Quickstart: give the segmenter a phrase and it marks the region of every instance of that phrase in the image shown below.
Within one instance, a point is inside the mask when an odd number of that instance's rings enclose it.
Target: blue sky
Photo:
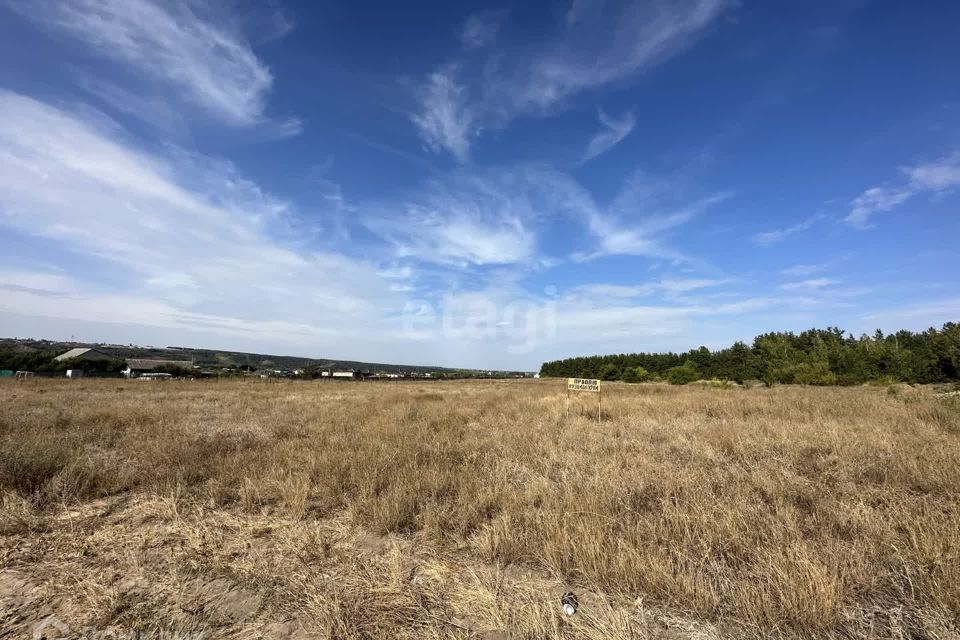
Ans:
[[[837,325],[852,331],[919,329],[960,318],[960,215],[960,46],[957,3],[678,1],[621,3],[601,0],[550,3],[238,2],[123,0],[0,0],[0,295],[0,334],[142,344],[199,346],[314,356],[473,367],[536,369],[542,360],[599,353],[718,347],[765,332]]]

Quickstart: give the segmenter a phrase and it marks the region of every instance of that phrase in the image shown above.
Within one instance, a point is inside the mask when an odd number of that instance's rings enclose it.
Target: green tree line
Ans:
[[[756,336],[751,346],[739,341],[727,348],[714,351],[702,347],[683,353],[641,353],[577,357],[543,363],[540,372],[541,376],[594,378],[630,382],[663,379],[676,384],[683,384],[702,379],[715,379],[737,381],[760,380],[769,384],[786,383],[821,385],[851,385],[875,381],[919,383],[940,383],[960,380],[960,323],[945,323],[941,329],[932,328],[916,333],[903,330],[885,336],[879,329],[872,335],[855,336],[838,328],[812,329],[800,333],[772,332]]]

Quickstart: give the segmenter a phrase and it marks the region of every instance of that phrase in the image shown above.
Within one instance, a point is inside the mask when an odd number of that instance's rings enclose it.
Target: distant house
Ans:
[[[135,379],[144,381],[153,380],[164,380],[171,379],[173,376],[169,373],[144,373],[140,375]]]
[[[372,376],[372,374],[358,370],[349,369],[347,370],[323,370],[320,372],[320,376],[344,380],[361,380]]]
[[[61,362],[66,360],[89,361],[107,361],[116,359],[111,355],[93,348],[74,348],[54,358],[54,360]]]
[[[158,369],[178,369],[193,370],[193,362],[190,360],[171,360],[131,358],[126,360],[127,366],[123,373],[126,377],[139,377],[145,374],[153,374]]]

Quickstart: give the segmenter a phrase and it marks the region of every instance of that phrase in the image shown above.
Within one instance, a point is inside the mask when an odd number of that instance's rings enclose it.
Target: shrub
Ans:
[[[629,367],[625,369],[621,377],[622,382],[635,383],[639,383],[649,381],[651,377],[650,373],[644,368],[639,366],[637,367]]]
[[[612,364],[605,364],[601,370],[600,375],[600,379],[610,381],[618,379],[620,377],[616,365]]]
[[[828,362],[819,361],[821,362],[803,363],[794,366],[794,381],[800,384],[823,386],[835,385],[837,382],[837,375],[830,371]]]
[[[768,385],[776,383],[787,384],[799,384],[821,386],[826,386],[840,384],[856,384],[855,380],[848,383],[838,379],[837,375],[830,370],[829,365],[826,361],[816,361],[812,362],[803,362],[786,366],[771,370],[764,380]]]
[[[688,384],[700,379],[700,373],[695,364],[687,360],[683,365],[671,368],[667,370],[666,375],[667,380],[670,384],[679,385]]]
[[[713,378],[708,380],[704,381],[704,385],[709,387],[729,389],[737,387],[738,383],[725,379]]]

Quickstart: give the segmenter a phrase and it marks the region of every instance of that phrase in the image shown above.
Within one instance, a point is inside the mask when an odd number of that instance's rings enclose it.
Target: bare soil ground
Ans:
[[[838,389],[726,389],[612,385],[604,391],[604,423],[596,424],[594,397],[582,393],[567,419],[562,381],[431,383],[196,383],[40,380],[0,385],[0,637],[193,638],[729,638],[755,637],[956,638],[960,615],[960,409],[955,400],[910,387]],[[560,594],[575,591],[581,606],[572,618],[560,613]]]

